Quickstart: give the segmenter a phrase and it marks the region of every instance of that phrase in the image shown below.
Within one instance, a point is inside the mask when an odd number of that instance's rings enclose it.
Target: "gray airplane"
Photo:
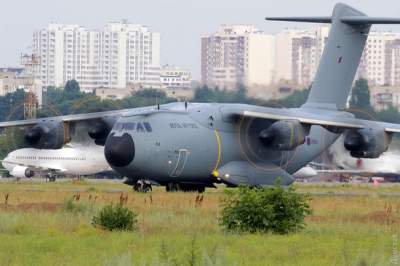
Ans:
[[[166,187],[168,191],[180,189],[203,191],[205,187],[212,187],[217,183],[224,183],[230,186],[246,185],[253,186],[265,186],[274,184],[279,177],[282,185],[290,185],[294,180],[292,174],[305,166],[326,149],[340,136],[344,134],[344,145],[354,158],[375,158],[388,149],[393,133],[400,133],[400,125],[356,119],[352,114],[344,111],[351,87],[370,28],[372,24],[400,24],[400,19],[370,17],[353,8],[343,4],[336,4],[331,17],[294,17],[266,18],[271,20],[324,23],[332,23],[329,36],[307,101],[301,108],[285,109],[271,108],[241,104],[227,104],[175,103],[165,105],[115,111],[0,123],[0,127],[23,126],[27,129],[25,137],[32,147],[48,149],[61,148],[64,143],[69,141],[75,127],[82,124],[87,126],[89,136],[95,140],[97,144],[105,145],[105,157],[112,168],[122,175],[130,178],[133,182],[144,179]],[[141,184],[150,185],[149,181]]]

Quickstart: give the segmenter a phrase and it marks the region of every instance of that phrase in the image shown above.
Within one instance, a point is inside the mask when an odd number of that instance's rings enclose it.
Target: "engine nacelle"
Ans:
[[[32,178],[35,174],[35,172],[27,167],[21,166],[15,166],[12,170],[11,172],[10,170],[10,175],[11,175],[18,178]]]
[[[29,145],[34,148],[43,149],[58,149],[62,148],[64,144],[70,140],[66,130],[64,128],[64,122],[57,120],[43,120],[37,124],[32,127],[27,129],[25,133],[25,139]]]
[[[262,144],[267,147],[283,151],[286,150],[292,150],[305,142],[305,137],[308,133],[310,129],[302,125],[299,121],[295,120],[282,120],[275,122],[266,129],[262,130],[259,135],[259,138]]]
[[[107,137],[112,129],[112,128],[115,123],[117,119],[113,117],[107,117],[100,120],[93,122],[90,126],[88,132],[88,136],[89,134],[90,138],[94,139],[96,144],[104,146],[106,141]]]
[[[378,158],[381,154],[387,150],[390,143],[392,139],[392,134],[386,133],[383,129],[363,128],[365,129],[354,130],[350,130],[345,133],[344,138],[344,147],[349,151],[351,156],[358,158]]]

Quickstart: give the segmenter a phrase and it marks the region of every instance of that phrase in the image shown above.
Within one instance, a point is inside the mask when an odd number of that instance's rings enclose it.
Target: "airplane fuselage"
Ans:
[[[111,169],[104,157],[104,149],[100,146],[93,146],[89,148],[87,147],[72,148],[68,147],[55,150],[51,150],[27,148],[15,150],[7,155],[2,164],[10,173],[17,166],[26,166],[33,169],[43,169],[44,173],[46,170],[57,172],[68,175],[90,175]]]
[[[125,176],[136,179],[148,178],[162,184],[169,182],[195,182],[212,183],[216,181],[215,174],[222,167],[231,162],[246,162],[262,171],[263,178],[270,179],[272,185],[277,176],[277,168],[282,169],[291,174],[305,166],[335,141],[339,135],[331,133],[320,126],[312,126],[304,144],[291,151],[279,151],[264,147],[259,141],[258,136],[251,135],[255,128],[270,126],[265,120],[247,120],[239,121],[227,116],[229,110],[233,108],[239,111],[244,110],[256,110],[265,108],[240,104],[194,104],[186,110],[181,102],[181,110],[161,110],[148,115],[122,116],[115,125],[107,141],[105,149],[114,148],[121,156],[108,161],[113,169]],[[289,179],[286,183],[292,183]]]

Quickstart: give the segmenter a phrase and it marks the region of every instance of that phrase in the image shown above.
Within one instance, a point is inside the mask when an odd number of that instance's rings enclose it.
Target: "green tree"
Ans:
[[[381,121],[392,123],[400,123],[400,114],[398,110],[394,107],[391,104],[387,109],[377,112],[377,118],[380,122]]]
[[[67,81],[65,85],[64,89],[67,93],[67,94],[75,96],[75,95],[79,95],[80,91],[80,87],[78,82],[74,79]]]
[[[369,90],[368,81],[365,79],[360,79],[355,82],[355,83],[352,89],[350,101],[350,107],[349,111],[353,113],[357,118],[366,119],[371,119],[376,116],[375,115],[374,109],[372,107],[370,101],[370,94]]]
[[[286,108],[295,108],[299,107],[305,103],[308,97],[310,90],[311,89],[304,89],[302,90],[294,90],[294,92],[290,95],[284,98],[277,101],[279,105],[280,105]]]
[[[23,119],[23,114],[24,104],[25,94],[24,90],[20,89],[15,90],[17,91],[11,93],[7,93],[5,96],[1,96],[0,99],[0,119],[1,121],[12,120],[18,120]]]

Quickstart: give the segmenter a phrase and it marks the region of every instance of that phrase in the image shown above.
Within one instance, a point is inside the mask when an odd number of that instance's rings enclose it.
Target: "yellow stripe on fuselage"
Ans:
[[[214,130],[215,136],[216,136],[218,152],[217,159],[217,161],[214,168],[213,173],[216,173],[220,163],[221,159],[221,141],[220,136],[217,130],[215,128]]]

